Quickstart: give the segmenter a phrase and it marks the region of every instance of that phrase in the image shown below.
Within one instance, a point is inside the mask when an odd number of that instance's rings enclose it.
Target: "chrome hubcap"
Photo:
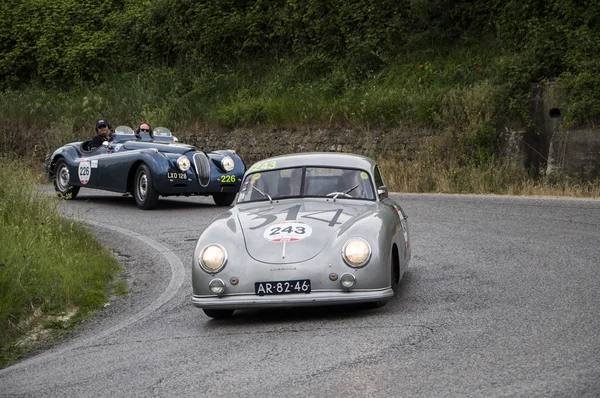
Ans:
[[[145,173],[141,173],[139,178],[138,185],[138,191],[140,199],[145,199],[147,193],[148,185],[147,175]]]
[[[59,188],[59,189],[63,191],[67,189],[69,185],[70,176],[68,168],[66,165],[62,165],[57,174],[57,184]]]

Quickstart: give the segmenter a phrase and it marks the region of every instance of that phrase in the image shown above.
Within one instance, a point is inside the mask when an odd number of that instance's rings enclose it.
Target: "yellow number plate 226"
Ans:
[[[223,183],[235,183],[236,181],[236,176],[234,175],[223,175],[217,180]]]

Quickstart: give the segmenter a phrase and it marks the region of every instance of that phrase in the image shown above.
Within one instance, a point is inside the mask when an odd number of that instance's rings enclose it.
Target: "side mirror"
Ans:
[[[102,141],[102,146],[106,148],[109,146],[109,142],[108,141],[104,141],[103,143]]]
[[[389,195],[388,190],[386,186],[380,186],[379,188],[378,186],[377,193],[378,195],[380,200],[382,200],[388,198]]]

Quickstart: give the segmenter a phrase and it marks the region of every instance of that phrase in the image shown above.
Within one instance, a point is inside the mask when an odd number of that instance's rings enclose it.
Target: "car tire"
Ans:
[[[381,301],[369,302],[365,303],[364,306],[368,309],[374,309],[379,308],[385,306],[388,302],[388,300],[379,300]]]
[[[145,164],[141,164],[136,171],[134,183],[133,195],[139,208],[143,210],[149,210],[155,208],[158,202],[159,196],[158,192],[154,188],[152,178],[149,167]]]
[[[390,259],[391,279],[391,287],[395,296],[398,291],[399,281],[398,283],[399,277],[399,270],[394,261],[394,254],[392,254]],[[369,309],[373,309],[382,307],[386,305],[389,300],[380,300],[380,301],[365,303],[365,307]]]
[[[235,201],[236,193],[215,193],[211,196],[213,196],[214,201],[217,206],[229,206],[233,203],[234,199]]]
[[[67,163],[64,159],[60,158],[56,163],[54,168],[53,183],[57,196],[66,200],[70,200],[75,199],[81,188],[77,186],[69,185],[70,178],[70,174]]]
[[[209,317],[213,318],[214,319],[224,319],[228,318],[232,315],[235,310],[227,310],[207,309],[203,309],[204,313]]]

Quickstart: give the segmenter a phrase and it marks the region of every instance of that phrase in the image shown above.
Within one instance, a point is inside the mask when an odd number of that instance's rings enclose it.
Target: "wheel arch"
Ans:
[[[51,157],[49,161],[48,172],[48,180],[51,181],[54,176],[56,163],[61,159],[66,159],[64,155],[60,154],[57,154],[52,157]]]
[[[400,262],[400,257],[398,248],[396,244],[397,243],[393,243],[391,253],[391,260],[392,274],[391,272],[392,278],[392,284],[396,284],[399,283],[401,275]]]

